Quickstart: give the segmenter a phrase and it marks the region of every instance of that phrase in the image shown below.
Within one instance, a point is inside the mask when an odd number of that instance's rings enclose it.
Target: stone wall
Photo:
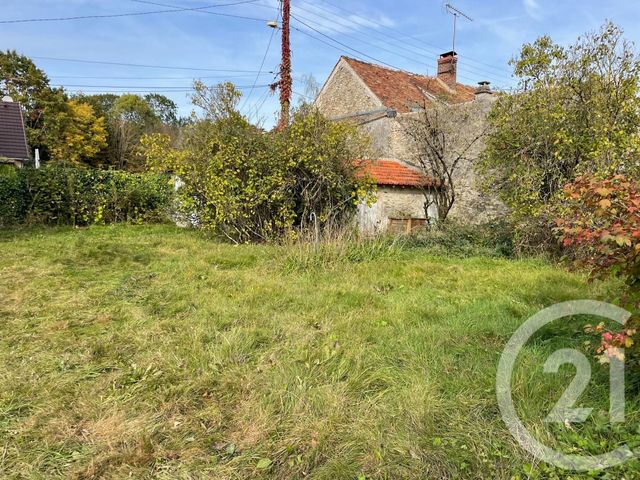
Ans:
[[[480,178],[475,170],[475,165],[485,147],[484,139],[481,138],[468,152],[467,159],[460,164],[454,179],[456,191],[456,202],[450,214],[452,218],[475,224],[484,223],[505,216],[507,212],[505,205],[495,196],[482,191]],[[469,121],[459,127],[466,131],[465,139],[486,132],[487,124],[487,117],[496,98],[494,95],[478,95],[476,100],[468,104],[464,104],[456,108],[465,108],[469,110]]]
[[[425,203],[425,195],[422,190],[414,188],[388,187],[379,187],[377,193],[377,203],[370,207],[362,203],[358,209],[358,224],[362,232],[368,234],[380,233],[387,230],[390,218],[399,218],[426,219],[424,207]],[[429,212],[429,218],[436,218],[437,212],[432,207]]]
[[[372,94],[352,70],[346,62],[340,61],[329,80],[324,86],[314,104],[324,116],[333,117],[352,114],[377,109],[383,107],[382,103]]]
[[[504,205],[495,197],[486,193],[481,190],[480,179],[475,171],[474,165],[485,147],[482,138],[472,146],[458,166],[454,179],[456,199],[449,217],[468,223],[481,224],[503,216],[507,213]],[[377,147],[375,152],[378,157],[395,159],[409,165],[417,166],[415,150],[407,134],[407,121],[424,114],[418,113],[398,115],[398,118],[389,120],[375,130],[367,127],[370,134],[379,135],[373,142]],[[475,101],[453,106],[445,107],[452,110],[452,118],[462,117],[466,120],[453,125],[456,133],[450,137],[455,139],[461,148],[486,130],[488,115],[495,97],[491,95],[479,95]]]

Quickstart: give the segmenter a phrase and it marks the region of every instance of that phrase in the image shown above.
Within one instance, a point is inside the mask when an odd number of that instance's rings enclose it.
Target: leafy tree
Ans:
[[[27,57],[19,54],[15,51],[8,51],[4,52],[0,52],[0,92],[3,96],[8,95],[21,104],[26,111],[35,113],[40,107],[40,100],[51,93],[51,89],[49,85],[49,79],[43,71],[37,68],[35,64]]]
[[[141,168],[138,150],[140,137],[145,134],[153,132],[160,132],[169,134],[172,138],[176,138],[179,132],[180,122],[177,116],[177,106],[171,99],[159,94],[150,94],[143,96],[128,94],[121,95],[109,94],[98,94],[94,95],[78,94],[74,99],[91,105],[98,116],[106,119],[108,147],[97,153],[98,164],[113,166],[120,169],[137,169]]]
[[[21,104],[24,113],[25,127],[29,144],[33,148],[40,148],[43,160],[47,160],[49,148],[47,131],[53,131],[57,129],[56,123],[67,109],[66,102],[66,97],[61,89],[52,89],[49,84],[49,80],[45,73],[37,67],[28,57],[21,55],[14,51],[0,52],[0,96],[8,95]]]
[[[97,118],[91,105],[70,100],[67,105],[68,109],[61,117],[59,130],[48,133],[52,138],[50,142],[50,152],[53,161],[76,163],[87,162],[96,157],[97,154],[107,146],[107,135],[104,118]]]
[[[346,123],[331,122],[314,108],[300,110],[294,113],[291,125],[282,132],[274,132],[270,134],[280,145],[279,152],[287,161],[286,180],[287,197],[294,200],[293,206],[295,215],[294,225],[298,228],[304,229],[312,227],[318,230],[335,226],[340,227],[349,219],[358,203],[369,199],[373,190],[373,183],[368,179],[359,177],[359,160],[365,157],[369,147],[368,140],[356,132],[355,127]]]
[[[498,193],[512,211],[512,215],[523,231],[529,226],[538,222],[549,237],[548,207],[565,185],[580,175],[594,173],[609,176],[619,173],[636,176],[640,173],[640,90],[640,61],[631,44],[623,39],[621,30],[609,22],[596,33],[587,34],[570,47],[558,46],[548,37],[542,37],[532,44],[523,45],[519,58],[512,61],[520,85],[514,94],[501,96],[490,116],[491,131],[480,167],[487,180],[487,186]]]
[[[194,81],[194,92],[191,98],[193,105],[199,107],[203,112],[204,119],[215,120],[234,118],[239,116],[238,107],[242,94],[231,82],[227,82],[212,86],[208,86],[200,81]]]
[[[110,116],[136,125],[143,129],[147,129],[157,127],[160,120],[151,106],[143,97],[132,94],[124,94],[117,99],[109,112]]]
[[[96,116],[107,118],[114,107],[119,98],[119,95],[107,93],[108,94],[94,94],[90,95],[79,93],[71,98],[81,103],[85,103],[91,105]]]
[[[138,148],[140,144],[140,140],[143,135],[155,132],[160,126],[160,121],[153,109],[145,99],[137,95],[125,94],[117,99],[108,113],[108,127],[110,139],[110,155],[112,164],[119,169],[140,170],[143,161],[138,154]]]
[[[155,93],[147,94],[144,98],[158,119],[164,124],[168,126],[173,126],[178,123],[177,106],[175,102],[163,95]]]
[[[21,104],[24,114],[26,131],[30,147],[39,148],[43,161],[74,162],[92,162],[106,144],[104,122],[100,115],[96,116],[92,107],[83,100],[68,101],[63,89],[50,88],[48,76],[27,57],[12,51],[0,52],[0,95],[8,95]]]
[[[240,95],[230,83],[218,88],[219,94],[213,93],[211,105],[201,104],[205,113],[204,118],[185,129],[180,150],[172,150],[169,137],[159,134],[143,138],[143,146],[148,163],[156,169],[173,171],[185,185],[180,190],[181,205],[186,215],[195,215],[199,226],[223,235],[234,242],[243,242],[264,240],[280,235],[292,221],[292,213],[287,204],[284,185],[283,173],[286,169],[286,161],[283,156],[275,154],[275,147],[257,128],[249,124],[234,108]],[[203,95],[208,95],[212,90],[202,90]]]

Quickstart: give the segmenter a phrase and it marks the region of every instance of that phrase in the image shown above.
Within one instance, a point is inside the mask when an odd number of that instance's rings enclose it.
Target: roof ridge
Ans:
[[[423,75],[403,69],[395,68],[375,63],[365,61],[354,57],[351,57],[344,55],[341,56],[346,60],[350,60],[366,65],[374,67],[392,72],[399,73],[403,73],[412,76],[425,77],[425,75]],[[427,76],[426,77],[431,78],[435,78]]]
[[[423,78],[424,79],[436,80],[443,81],[436,75],[431,75],[418,73],[398,68],[394,68],[387,66],[375,63],[362,60],[358,58],[347,56],[349,55],[343,55],[340,57],[348,61],[354,61],[359,63],[377,68],[391,72],[399,73],[403,73],[413,77]],[[458,82],[457,81],[455,85],[473,89],[476,87]]]

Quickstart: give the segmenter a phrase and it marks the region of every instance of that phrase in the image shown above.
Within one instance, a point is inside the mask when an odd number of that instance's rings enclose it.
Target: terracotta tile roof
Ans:
[[[382,159],[378,160],[364,160],[359,163],[362,168],[359,174],[363,176],[367,175],[371,176],[379,186],[393,186],[421,188],[434,185],[434,181],[426,177],[419,172],[395,160]]]
[[[429,99],[429,95],[440,98],[449,103],[461,103],[475,100],[475,88],[461,84],[456,84],[454,88],[449,88],[440,80],[434,77],[424,76],[396,70],[364,62],[348,57],[342,57],[386,107],[394,109],[401,113],[410,113],[412,105],[422,106]]]
[[[18,103],[0,101],[0,157],[5,157],[11,159],[25,160],[29,158],[26,137],[23,122],[21,109]]]

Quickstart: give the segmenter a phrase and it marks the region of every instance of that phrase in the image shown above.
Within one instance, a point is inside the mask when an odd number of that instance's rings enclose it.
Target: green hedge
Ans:
[[[166,221],[169,217],[172,204],[173,190],[169,177],[164,175],[146,174],[136,174],[119,171],[106,171],[66,166],[46,166],[41,169],[26,169],[4,168],[0,169],[0,226],[14,225],[19,223],[54,225],[78,225],[103,224],[123,222],[140,223],[150,223]]]

